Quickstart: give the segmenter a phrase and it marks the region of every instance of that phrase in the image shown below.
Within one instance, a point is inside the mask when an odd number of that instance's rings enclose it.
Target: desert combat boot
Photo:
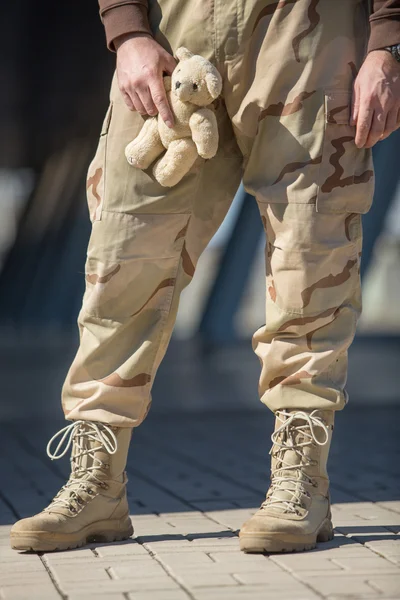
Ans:
[[[127,479],[125,469],[131,434],[131,428],[117,428],[105,424],[87,421],[75,421],[55,434],[47,446],[47,452],[51,459],[60,458],[66,454],[71,446],[71,474],[69,479],[51,502],[49,506],[35,516],[18,521],[11,529],[11,546],[17,550],[30,550],[44,552],[77,548],[91,541],[114,541],[126,539],[133,534],[126,494]],[[53,454],[51,451],[51,445],[59,438],[61,438]]]
[[[316,411],[283,410],[276,412],[275,430],[271,437],[273,444],[271,451],[271,484],[261,508],[242,526],[240,533],[240,548],[246,552],[266,553],[300,551],[314,548],[317,542],[329,541],[333,538],[329,494],[329,481],[327,471],[327,462],[333,427],[334,411]]]

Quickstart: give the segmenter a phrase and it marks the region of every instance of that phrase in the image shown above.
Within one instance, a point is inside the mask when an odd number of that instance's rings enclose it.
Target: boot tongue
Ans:
[[[298,466],[302,464],[304,460],[300,454],[306,452],[307,446],[299,447],[299,445],[310,440],[302,431],[296,430],[296,427],[304,425],[304,421],[300,419],[296,419],[292,423],[289,429],[285,429],[278,440],[281,444],[285,444],[284,448],[279,448],[275,445],[274,457],[272,461],[272,471],[275,472],[280,481],[276,483],[273,492],[274,500],[280,500],[284,502],[292,502],[300,497],[300,490],[302,478],[302,474]],[[275,503],[270,506],[281,512],[286,507]],[[287,483],[284,479],[288,479]]]
[[[94,475],[99,479],[104,479],[107,475],[103,469],[99,468],[100,462],[107,463],[108,454],[102,446],[100,441],[93,438],[92,434],[89,438],[86,427],[82,426],[81,432],[77,433],[77,437],[73,445],[72,454],[75,460],[74,478],[78,479],[87,480],[93,479]],[[90,470],[94,466],[98,467],[94,470]]]

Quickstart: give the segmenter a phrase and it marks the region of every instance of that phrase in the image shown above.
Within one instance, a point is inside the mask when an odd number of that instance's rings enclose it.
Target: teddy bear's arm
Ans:
[[[201,108],[190,116],[189,124],[192,134],[192,138],[196,145],[198,153],[202,158],[209,159],[215,156],[217,152],[219,139],[217,121],[214,112],[207,108]]]

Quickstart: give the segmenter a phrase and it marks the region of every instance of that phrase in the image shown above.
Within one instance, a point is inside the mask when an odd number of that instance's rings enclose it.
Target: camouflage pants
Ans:
[[[261,361],[260,397],[269,408],[342,409],[346,401],[347,350],[353,338],[361,307],[359,273],[361,246],[361,214],[369,209],[373,191],[373,174],[370,151],[355,148],[354,129],[349,123],[352,84],[365,52],[368,29],[365,2],[356,0],[187,0],[177,5],[176,0],[153,2],[150,17],[157,40],[172,52],[182,45],[214,61],[224,78],[224,92],[216,107],[221,140],[217,157],[208,161],[199,158],[189,174],[174,189],[161,188],[149,173],[131,168],[124,157],[124,146],[139,133],[144,119],[126,108],[114,79],[110,104],[87,180],[89,208],[93,224],[86,265],[86,291],[79,319],[81,343],[63,388],[63,406],[67,419],[92,419],[120,426],[138,426],[146,416],[150,403],[152,382],[169,342],[182,289],[191,281],[200,255],[226,215],[242,175],[246,189],[256,197],[266,232],[266,324],[254,334],[254,348]]]

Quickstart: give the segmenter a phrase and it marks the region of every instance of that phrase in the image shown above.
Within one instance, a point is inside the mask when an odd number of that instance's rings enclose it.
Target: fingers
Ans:
[[[356,125],[356,131],[355,142],[358,148],[361,148],[365,146],[367,142],[370,133],[372,121],[374,113],[373,109],[362,105],[359,108]]]
[[[126,91],[122,90],[121,89],[121,93],[125,103],[129,109],[130,111],[138,110],[135,105],[130,96]]]
[[[164,60],[163,71],[167,73],[169,75],[171,75],[176,66],[177,62],[173,56],[166,52],[165,55]]]
[[[365,146],[366,148],[370,148],[374,145],[380,140],[384,133],[386,121],[386,112],[377,110],[375,110],[373,114],[373,118],[371,124],[370,130]]]
[[[159,113],[168,127],[172,127],[174,123],[174,117],[167,98],[163,81],[162,74],[152,74],[147,78],[145,82],[122,88],[121,92],[125,102],[130,110],[135,110],[143,116],[155,116]]]
[[[351,112],[350,125],[355,126],[357,122],[359,110],[359,96],[358,87],[359,86],[355,85],[353,91]]]
[[[386,120],[385,128],[383,133],[381,137],[381,140],[386,139],[398,126],[397,119],[398,121],[398,115],[397,110],[391,110],[388,114]]]
[[[360,148],[370,148],[381,139],[385,138],[399,126],[400,92],[400,82],[398,67],[386,51],[377,51],[368,53],[354,83],[354,88],[351,124],[356,126],[355,144]]]
[[[152,38],[148,36],[133,36],[124,40],[117,48],[117,74],[119,87],[125,102],[129,109],[138,111],[142,115],[155,116],[159,113],[168,126],[172,127],[174,120],[173,114],[168,102],[163,80],[163,73],[171,74],[177,64],[174,57],[165,50]]]
[[[136,88],[136,92],[139,97],[142,104],[144,108],[146,114],[150,116],[155,116],[158,112],[152,97],[151,91],[148,85],[144,86],[140,86]]]
[[[157,110],[168,127],[172,127],[174,123],[174,117],[168,102],[162,78],[158,77],[154,78],[150,81],[150,89],[153,101]]]
[[[131,91],[131,95],[134,106],[134,110],[135,110],[141,114],[142,116],[146,116],[147,114],[146,110],[141,100],[138,95],[135,91]]]
[[[138,95],[134,90],[130,90],[129,92],[125,90],[121,90],[121,93],[126,105],[131,111],[135,111],[139,112],[142,116],[146,116],[147,114],[146,110],[143,105]]]

